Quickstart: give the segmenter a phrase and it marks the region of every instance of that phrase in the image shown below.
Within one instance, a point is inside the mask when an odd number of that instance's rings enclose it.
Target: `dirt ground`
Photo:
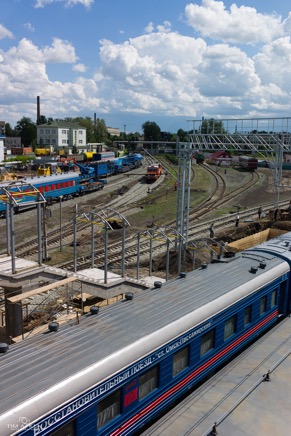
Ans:
[[[241,222],[239,227],[228,228],[215,231],[215,238],[218,242],[229,243],[241,239],[269,228],[275,228],[287,231],[291,231],[291,215],[286,217],[281,221],[279,212],[277,221],[274,221],[273,212],[274,208],[270,208],[269,214],[267,213],[265,218],[251,223]],[[259,169],[261,181],[260,186],[249,190],[237,200],[234,201],[233,205],[239,204],[242,210],[251,207],[258,207],[262,204],[275,202],[275,192],[273,176],[269,169]],[[291,200],[291,171],[284,171],[282,181],[283,182],[279,200]],[[165,255],[153,261],[152,272],[154,276],[165,277],[166,254]],[[177,276],[178,266],[178,262],[177,253],[170,251],[169,273],[172,277]],[[199,268],[202,262],[209,262],[209,251],[202,250],[195,253],[195,268]],[[188,252],[186,258],[185,271],[191,271],[193,268],[193,258],[192,254]],[[148,265],[145,264],[141,266],[141,274],[148,275]],[[127,271],[133,275],[135,271]],[[236,178],[239,174],[234,173]],[[230,178],[232,174],[229,170]]]
[[[216,232],[215,239],[217,242],[230,243],[259,232],[269,228],[274,228],[286,231],[286,232],[291,231],[291,221],[278,221],[274,222],[273,220],[266,219],[259,222],[246,223],[242,223],[239,227],[225,230],[220,230]],[[153,259],[152,266],[152,275],[158,277],[165,278],[166,260],[166,254],[155,259]],[[210,255],[210,251],[204,247],[203,249],[195,251],[194,269],[199,268],[202,263],[209,263],[211,260]],[[169,277],[172,278],[177,277],[178,273],[178,256],[176,251],[170,251],[169,270]],[[182,271],[188,272],[193,270],[193,255],[187,250],[186,257],[186,263],[182,266]],[[140,277],[147,276],[149,273],[149,267],[148,262],[140,263]],[[131,277],[136,277],[136,269],[127,269],[126,274]]]

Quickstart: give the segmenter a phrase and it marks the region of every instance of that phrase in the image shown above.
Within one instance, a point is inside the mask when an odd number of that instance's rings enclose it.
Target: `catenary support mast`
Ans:
[[[190,202],[190,180],[191,164],[193,156],[196,152],[213,152],[219,150],[233,150],[238,153],[242,154],[252,152],[268,161],[273,173],[274,189],[275,194],[274,203],[274,208],[278,207],[280,199],[280,191],[282,184],[282,169],[284,153],[291,152],[291,117],[285,117],[283,118],[262,118],[240,119],[228,119],[208,120],[203,118],[198,120],[187,120],[193,126],[189,133],[189,143],[178,143],[178,171],[177,194],[176,223],[176,228],[188,244],[188,229]]]

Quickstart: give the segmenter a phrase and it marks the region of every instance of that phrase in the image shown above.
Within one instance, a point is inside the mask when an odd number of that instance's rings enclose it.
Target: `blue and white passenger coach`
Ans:
[[[289,233],[229,258],[223,258],[205,268],[196,270],[182,277],[108,307],[100,309],[99,314],[82,317],[79,324],[72,323],[60,327],[58,331],[35,335],[18,344],[11,345],[7,352],[0,355],[0,421],[1,435],[127,435],[132,434],[167,407],[180,396],[218,368],[290,312],[290,290],[291,234]]]

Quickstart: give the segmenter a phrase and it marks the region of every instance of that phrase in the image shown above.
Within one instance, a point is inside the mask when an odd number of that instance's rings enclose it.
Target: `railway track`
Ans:
[[[209,166],[203,166],[205,171],[209,172],[215,181],[215,186],[208,198],[200,205],[191,211],[189,218],[189,226],[188,237],[190,241],[208,236],[209,222],[201,221],[201,218],[206,217],[208,213],[218,207],[220,207],[252,187],[259,181],[259,174],[255,172],[249,174],[249,180],[242,186],[226,193],[226,185],[224,177]],[[97,207],[113,208],[121,213],[125,212],[128,214],[129,207],[133,211],[141,196],[147,196],[148,187],[157,188],[159,185],[162,192],[163,175],[154,185],[148,185],[144,183],[135,183],[131,189],[106,204]],[[139,256],[141,262],[145,261],[149,256],[149,251],[151,248],[153,257],[164,254],[166,250],[166,243],[162,243],[154,240],[151,243],[148,239],[140,241]],[[108,266],[113,269],[119,269],[122,261],[121,257],[122,245],[122,241],[118,241],[107,246]],[[136,265],[138,253],[136,236],[130,236],[126,238],[125,247],[126,254],[125,265],[127,268]],[[32,258],[38,250],[37,243],[37,237],[16,247],[17,256]],[[91,228],[91,224],[78,224],[77,238],[78,244],[88,243],[89,233]],[[68,222],[62,229],[63,244],[69,245],[73,243],[73,224]],[[48,250],[58,246],[60,231],[58,228],[48,233],[47,238],[47,244]],[[100,247],[94,251],[94,266],[98,268],[104,268],[104,247]],[[77,260],[77,269],[83,269],[92,266],[91,253],[87,255],[82,254]],[[216,229],[227,226],[233,226],[233,216],[224,216],[214,220]],[[70,270],[74,269],[75,262],[71,259],[56,266]],[[242,219],[253,217],[257,212],[257,207],[241,214]],[[175,223],[173,221],[167,225],[170,226]],[[140,177],[135,176],[137,181]],[[272,207],[270,204],[265,207]],[[165,195],[161,193],[158,195]]]
[[[240,196],[249,189],[254,187],[260,180],[258,172],[249,172],[250,180],[243,184],[243,185],[226,193],[227,187],[226,181],[222,175],[218,173],[208,165],[204,165],[205,170],[213,176],[215,180],[215,188],[213,193],[201,204],[196,208],[191,211],[189,215],[189,222],[199,219],[206,215],[214,209],[222,206],[226,204],[232,200]]]
[[[163,243],[160,237],[150,243],[149,238],[140,241],[139,250],[139,256],[140,262],[145,262],[149,257],[150,249],[153,257],[157,257],[165,254],[167,247],[166,241]],[[121,258],[122,242],[116,242],[112,244],[107,245],[107,257],[108,267],[115,270],[121,269]],[[132,236],[127,238],[126,237],[125,249],[126,255],[125,266],[129,268],[135,267],[137,264],[138,251],[137,246],[137,237]],[[209,226],[213,219],[211,221],[201,222],[189,228],[189,243],[194,242],[202,238],[207,238],[209,234]],[[104,268],[104,248],[100,248],[94,252],[94,266],[97,268]],[[89,268],[91,267],[92,263],[91,255],[84,255],[77,259],[77,270]],[[224,227],[233,227],[234,218],[231,216],[218,218],[215,222],[216,229]],[[251,218],[257,215],[257,208],[252,208],[240,214],[243,219]],[[58,267],[73,271],[74,267],[74,261],[69,261],[58,265]],[[265,205],[266,208],[273,206],[271,205]],[[282,206],[288,204],[286,201]],[[174,246],[174,241],[173,239],[172,246]],[[166,228],[164,233],[167,233]]]
[[[143,191],[146,195],[146,184],[137,183],[143,178],[144,172],[143,166],[134,170],[134,174],[128,173],[122,175],[112,176],[106,190],[111,192],[112,198],[111,202],[101,202],[96,206],[92,207],[90,210],[106,208],[106,207],[119,208],[120,213],[126,210],[127,195],[123,198],[120,193],[120,191],[124,186],[122,182],[124,181],[124,177],[126,177],[128,181],[127,183],[134,185],[131,191],[133,197],[139,196]],[[15,248],[18,257],[32,257],[38,250],[38,239],[36,235],[28,240],[18,243]],[[90,198],[96,198],[95,194],[89,194],[85,197],[79,197],[67,200],[66,203],[62,202],[62,207],[68,207],[72,209],[72,218],[77,208],[79,213],[88,212],[88,208],[86,205],[86,200],[90,200]],[[59,244],[60,231],[59,227],[47,231],[46,240],[46,244],[49,249],[51,249]],[[64,240],[64,244],[70,244],[73,240],[73,223],[71,218],[70,222],[62,222],[62,239]],[[30,210],[15,216],[15,220],[16,222],[27,219],[28,222],[34,220],[36,214],[35,210]],[[78,225],[78,236],[90,228],[90,224],[85,224],[81,225]],[[54,204],[51,208],[51,210],[58,209],[58,204]],[[0,249],[0,254],[6,254],[6,248],[1,250]],[[5,221],[3,218],[0,222],[4,228],[5,224]]]
[[[31,240],[22,243],[17,245],[16,249],[17,253],[17,256],[22,257],[26,257],[33,256],[37,251],[38,238],[36,237]],[[48,235],[46,243],[48,248],[51,248],[60,243],[60,229],[55,229],[50,231]],[[73,231],[73,223],[66,223],[62,228],[62,238],[63,242],[66,238],[71,238]],[[88,225],[84,224],[79,226],[79,233],[87,229]]]
[[[250,179],[242,186],[227,193],[225,181],[222,176],[211,169],[207,168],[214,176],[216,180],[216,188],[213,195],[205,201],[206,207],[199,207],[191,213],[189,221],[193,223],[189,228],[188,237],[189,235],[189,241],[202,238],[208,236],[209,228],[209,221],[197,222],[197,217],[201,218],[206,215],[215,207],[219,207],[234,198],[238,197],[241,193],[254,186],[259,180],[259,173],[250,173]],[[149,251],[152,251],[152,257],[156,257],[165,254],[167,245],[161,242],[160,238],[156,241],[149,241],[147,237],[145,241],[141,240],[139,248],[139,257],[141,262],[149,258]],[[126,253],[125,266],[132,267],[136,265],[138,253],[137,248],[137,237],[130,237],[126,239],[126,245],[125,249]],[[108,247],[107,257],[109,266],[116,269],[120,268],[122,258],[120,254],[122,247],[121,242]],[[215,220],[215,224],[216,228],[220,228],[229,226],[233,226],[233,216],[224,216]],[[77,262],[77,269],[82,269],[89,268],[92,264],[91,255],[81,257]],[[98,268],[104,268],[104,255],[101,253],[105,250],[99,250],[95,252],[94,261],[94,265]],[[241,214],[242,219],[250,218],[257,214],[257,207],[249,209]],[[70,261],[58,266],[70,270],[74,269],[74,262]],[[211,202],[212,206],[210,208],[206,202]],[[265,208],[269,208],[273,205],[265,205]],[[177,242],[173,240],[173,245]],[[286,201],[283,205],[287,205]],[[112,247],[113,253],[111,251]]]

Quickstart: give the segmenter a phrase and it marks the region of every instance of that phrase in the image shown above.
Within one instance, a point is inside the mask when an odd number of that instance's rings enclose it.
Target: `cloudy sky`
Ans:
[[[108,126],[131,132],[142,131],[141,125],[147,121],[156,121],[162,130],[175,132],[180,128],[187,130],[188,120],[204,117],[228,118],[287,117],[291,112],[291,3],[286,0],[247,0],[227,1],[205,0],[194,2],[179,0],[1,0],[0,27],[0,82],[1,86],[0,119],[10,123],[12,127],[24,116],[36,121],[36,98],[40,95],[41,113],[47,117],[59,118],[84,116],[103,118]]]

